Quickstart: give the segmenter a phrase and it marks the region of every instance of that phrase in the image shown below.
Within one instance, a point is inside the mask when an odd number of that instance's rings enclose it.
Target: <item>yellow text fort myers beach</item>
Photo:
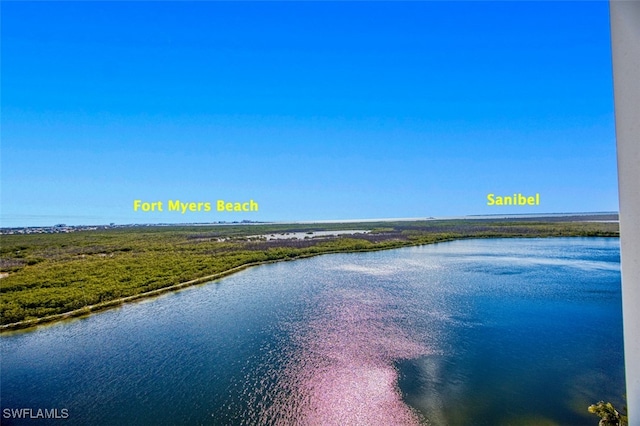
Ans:
[[[529,196],[527,197],[522,194],[518,193],[514,194],[511,196],[497,196],[493,193],[487,194],[487,205],[490,206],[520,205],[521,206],[530,205],[528,206],[540,205],[540,194],[536,192],[535,196]]]
[[[164,212],[164,211],[185,213],[190,212],[208,212],[212,211],[213,206],[211,202],[182,202],[179,200],[169,200],[166,204],[162,201],[146,202],[138,199],[133,201],[133,210],[137,212]],[[218,212],[253,212],[258,211],[259,207],[257,202],[251,200],[244,202],[231,202],[218,199],[215,204],[215,207]]]

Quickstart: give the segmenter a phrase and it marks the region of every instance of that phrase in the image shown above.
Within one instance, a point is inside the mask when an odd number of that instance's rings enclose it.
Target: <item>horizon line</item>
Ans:
[[[61,223],[50,225],[8,226],[0,226],[1,230],[39,228],[58,228],[101,227],[154,226],[217,226],[240,225],[289,224],[327,224],[350,223],[385,222],[403,221],[448,220],[457,220],[464,219],[473,220],[488,219],[511,218],[526,218],[562,217],[581,216],[616,215],[619,217],[619,211],[602,211],[598,212],[573,212],[551,213],[520,213],[498,214],[481,214],[450,216],[442,216],[438,217],[432,216],[427,217],[423,216],[417,217],[393,218],[344,219],[312,220],[257,221],[257,220],[201,222],[167,222],[145,223],[118,223],[114,222],[98,224],[87,224],[69,225]]]

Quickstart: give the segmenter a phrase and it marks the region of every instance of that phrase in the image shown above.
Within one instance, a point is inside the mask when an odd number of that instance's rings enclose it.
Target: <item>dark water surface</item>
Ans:
[[[1,408],[67,409],[70,417],[59,424],[229,424],[394,425],[422,423],[439,425],[559,424],[596,425],[598,418],[586,412],[587,405],[602,399],[622,405],[624,376],[619,257],[619,240],[602,238],[469,240],[371,253],[326,255],[298,261],[259,266],[218,281],[86,318],[1,337]],[[25,424],[2,416],[2,424]],[[47,424],[43,419],[26,424]]]

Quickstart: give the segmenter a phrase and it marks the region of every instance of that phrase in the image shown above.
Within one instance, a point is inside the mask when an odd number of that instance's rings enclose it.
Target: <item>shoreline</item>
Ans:
[[[398,241],[398,245],[363,248],[354,248],[334,249],[312,253],[304,253],[297,255],[255,262],[249,262],[223,271],[164,287],[91,305],[87,305],[74,310],[16,322],[0,325],[0,335],[8,332],[33,329],[42,325],[52,325],[58,322],[74,318],[80,318],[121,306],[125,304],[155,297],[168,293],[177,291],[200,284],[217,280],[252,267],[272,263],[304,259],[326,254],[371,252],[418,246],[469,239],[508,238],[595,238],[599,237],[608,238],[619,238],[619,236],[577,235],[533,235],[529,236],[517,235],[461,235],[457,236],[442,236],[434,241]]]
[[[396,249],[414,246],[433,244],[471,238],[467,237],[461,237],[424,244],[409,244],[396,247],[383,247],[353,250],[346,249],[307,254],[279,259],[248,263],[217,273],[198,278],[170,286],[112,300],[92,305],[87,305],[81,308],[66,312],[18,322],[0,325],[0,335],[7,332],[22,330],[23,331],[42,325],[51,325],[67,319],[87,317],[94,314],[124,305],[128,303],[151,298],[220,279],[252,267],[269,264],[303,259],[328,254],[370,252]]]

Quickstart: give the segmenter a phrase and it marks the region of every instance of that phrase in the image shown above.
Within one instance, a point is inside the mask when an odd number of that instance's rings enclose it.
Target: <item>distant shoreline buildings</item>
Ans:
[[[0,235],[48,234],[69,233],[74,232],[143,227],[216,226],[271,224],[304,223],[341,223],[378,222],[440,220],[518,220],[527,221],[544,219],[548,221],[581,221],[618,222],[619,218],[618,212],[591,212],[589,213],[556,213],[534,214],[510,214],[476,215],[449,217],[431,217],[371,219],[350,220],[284,221],[254,221],[250,220],[234,221],[223,221],[200,223],[158,223],[136,224],[119,224],[111,223],[107,225],[67,225],[62,223],[50,226],[0,227]]]
[[[119,224],[111,223],[107,225],[74,225],[58,224],[51,226],[36,226],[14,227],[4,227],[0,228],[0,235],[13,235],[36,234],[47,234],[68,233],[82,231],[89,231],[113,229],[123,228],[144,227],[177,226],[203,226],[226,225],[251,224],[263,224],[269,222],[262,222],[256,221],[245,220],[229,222],[227,221],[222,221],[206,223],[160,223],[138,224]]]

